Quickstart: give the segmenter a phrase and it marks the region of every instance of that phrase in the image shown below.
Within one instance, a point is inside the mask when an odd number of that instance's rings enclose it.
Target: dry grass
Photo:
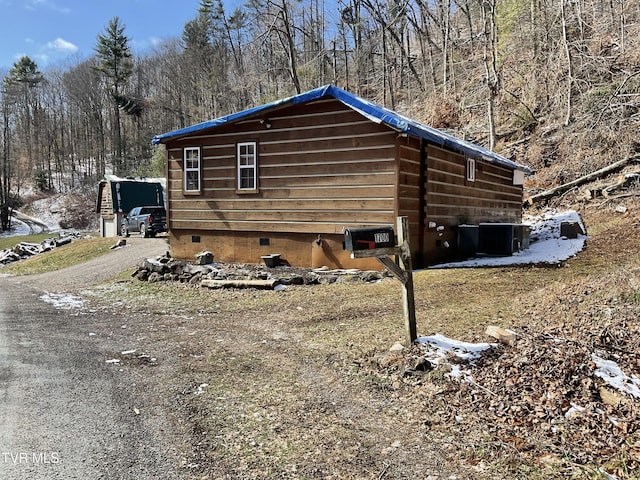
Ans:
[[[111,339],[121,340],[124,347],[150,352],[159,357],[159,367],[141,371],[137,388],[139,396],[162,404],[162,415],[168,415],[178,434],[175,444],[187,478],[305,479],[501,478],[543,479],[554,478],[599,479],[601,466],[623,478],[637,478],[630,447],[577,460],[568,444],[565,452],[547,444],[545,437],[532,434],[527,448],[493,430],[490,412],[476,418],[464,411],[472,402],[470,391],[447,379],[438,369],[417,379],[402,375],[420,353],[411,349],[397,356],[387,352],[395,342],[404,340],[400,285],[391,278],[378,283],[342,283],[312,286],[293,286],[281,291],[211,290],[172,284],[139,282],[122,278],[92,300],[99,312],[113,312],[126,323],[127,330],[104,326]],[[425,270],[414,274],[419,335],[440,333],[465,341],[485,340],[485,326],[495,324],[527,331],[570,325],[596,328],[612,315],[633,323],[640,306],[640,266],[638,216],[635,203],[629,214],[620,216],[607,209],[585,209],[584,216],[591,235],[585,252],[561,266],[484,269]],[[626,443],[640,441],[631,434]]]
[[[71,244],[63,245],[52,250],[2,267],[1,273],[15,275],[24,275],[51,272],[86,261],[109,252],[114,242],[113,238],[85,238],[74,240]],[[44,238],[51,238],[50,234]]]

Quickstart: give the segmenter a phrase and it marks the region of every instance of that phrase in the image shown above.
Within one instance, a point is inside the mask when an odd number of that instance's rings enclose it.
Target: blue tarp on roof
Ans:
[[[333,85],[327,85],[310,91],[212,120],[163,134],[154,136],[152,140],[152,144],[158,144],[171,139],[188,135],[241,120],[288,104],[294,105],[308,102],[325,97],[332,97],[376,123],[384,124],[400,132],[423,139],[433,144],[446,147],[468,155],[475,158],[479,158],[527,173],[534,173],[529,167],[518,164],[500,155],[480,146],[458,138],[439,130],[417,122],[348,92]]]

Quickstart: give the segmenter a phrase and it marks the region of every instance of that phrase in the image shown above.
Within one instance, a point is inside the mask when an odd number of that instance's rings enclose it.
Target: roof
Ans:
[[[107,182],[127,182],[150,183],[160,183],[164,189],[166,187],[166,177],[121,177],[116,175],[110,174],[105,174],[103,180]]]
[[[430,143],[455,150],[475,158],[483,159],[492,163],[496,163],[515,170],[520,170],[526,173],[533,173],[533,169],[512,161],[479,145],[463,140],[439,130],[413,120],[348,92],[333,85],[328,85],[300,94],[239,112],[170,132],[154,136],[152,140],[153,144],[163,143],[169,140],[185,136],[235,122],[288,104],[293,105],[304,103],[327,97],[332,97],[376,123],[386,125],[397,131],[423,139]]]

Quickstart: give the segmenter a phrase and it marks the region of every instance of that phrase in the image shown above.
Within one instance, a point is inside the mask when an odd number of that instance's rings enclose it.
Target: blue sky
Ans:
[[[93,55],[97,35],[103,33],[110,19],[117,15],[125,26],[125,35],[129,36],[131,49],[137,54],[146,52],[157,42],[170,37],[180,37],[185,22],[196,16],[200,1],[194,0],[0,0],[0,16],[2,23],[0,30],[0,72],[5,72],[23,55],[27,55],[34,60],[42,71],[51,66],[68,64]]]

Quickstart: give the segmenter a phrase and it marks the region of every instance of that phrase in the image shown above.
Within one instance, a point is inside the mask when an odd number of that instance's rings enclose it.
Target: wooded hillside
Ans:
[[[132,55],[125,27],[116,16],[97,37],[94,57],[42,71],[29,57],[23,57],[3,77],[0,99],[0,163],[2,226],[6,225],[7,210],[28,184],[63,192],[79,188],[93,188],[107,170],[120,175],[158,175],[164,153],[154,151],[150,143],[152,136],[331,83],[411,117],[493,149],[536,170],[527,187],[533,193],[566,182],[640,152],[640,0],[388,0],[354,0],[325,3],[314,0],[252,0],[228,12],[220,0],[201,0],[201,7],[184,27],[182,37],[171,39],[141,56]]]

